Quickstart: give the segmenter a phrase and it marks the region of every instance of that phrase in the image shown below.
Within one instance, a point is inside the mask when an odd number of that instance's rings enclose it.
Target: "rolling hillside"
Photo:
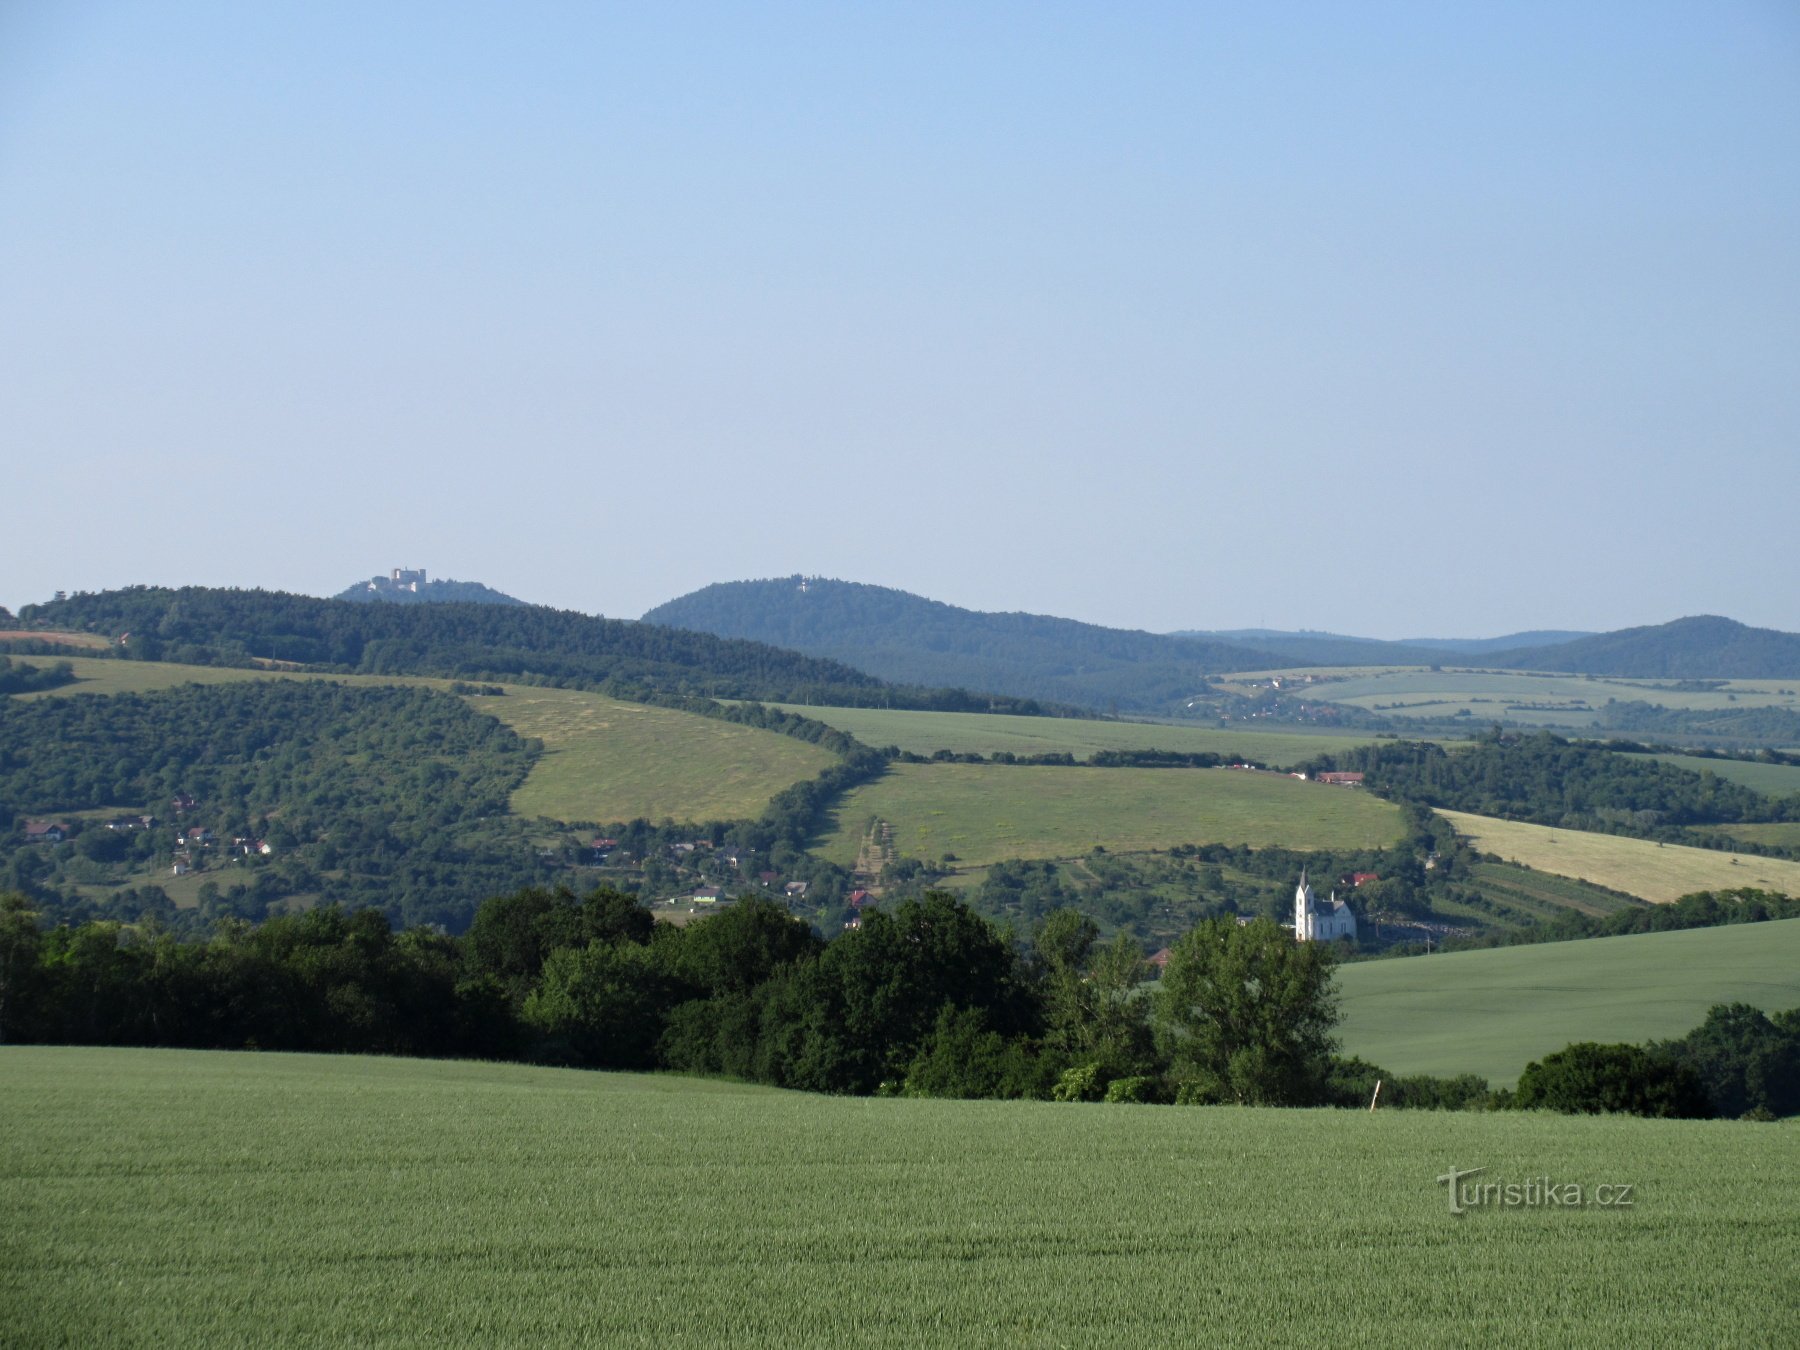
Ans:
[[[350,673],[439,676],[504,681],[526,678],[608,688],[626,694],[638,691],[801,702],[991,709],[995,700],[939,691],[897,689],[846,665],[756,643],[632,621],[611,620],[539,606],[454,603],[419,605],[369,604],[252,590],[136,587],[25,607],[21,620],[123,639],[123,653],[138,659],[247,667],[259,661],[301,664]]]
[[[1339,1031],[1346,1051],[1400,1074],[1479,1074],[1497,1085],[1511,1085],[1528,1062],[1576,1041],[1633,1042],[1680,1037],[1699,1024],[1712,1004],[1744,1001],[1770,1012],[1800,1006],[1800,919],[1385,960],[1348,965],[1338,972],[1343,1018]]]
[[[888,680],[931,687],[954,686],[1103,709],[1172,710],[1202,689],[1207,673],[1285,664],[1285,659],[1244,645],[1107,628],[1065,619],[1022,613],[980,613],[875,585],[797,577],[715,584],[648,611],[644,622],[763,642],[842,662]]]
[[[1483,664],[1532,670],[1632,677],[1698,679],[1800,679],[1800,635],[1751,627],[1721,616],[1695,616],[1659,625],[1638,627],[1581,638],[1549,648],[1530,648],[1486,655]]]

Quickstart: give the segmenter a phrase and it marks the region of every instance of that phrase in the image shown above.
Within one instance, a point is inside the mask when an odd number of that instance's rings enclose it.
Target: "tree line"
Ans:
[[[1052,912],[1021,942],[940,891],[864,916],[862,926],[827,942],[772,902],[747,900],[682,929],[657,922],[632,896],[602,887],[587,895],[529,887],[484,902],[465,937],[393,928],[381,913],[327,907],[254,925],[225,920],[206,942],[184,942],[154,924],[41,927],[23,895],[0,897],[0,1039],[28,1042],[269,1049],[512,1059],[574,1067],[699,1072],[813,1092],[1184,1104],[1361,1105],[1379,1076],[1390,1106],[1633,1110],[1641,1114],[1787,1114],[1795,1111],[1800,1015],[1720,1009],[1691,1037],[1638,1052],[1576,1046],[1529,1068],[1516,1093],[1492,1093],[1480,1079],[1398,1078],[1336,1053],[1333,955],[1326,944],[1297,943],[1271,921],[1204,921],[1175,943],[1159,986],[1146,996],[1142,952],[1125,934],[1105,942],[1093,921],[1070,909]]]

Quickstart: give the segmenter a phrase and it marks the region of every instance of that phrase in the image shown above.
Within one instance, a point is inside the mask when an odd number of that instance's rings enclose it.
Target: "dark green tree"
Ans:
[[[1175,943],[1155,998],[1181,1101],[1293,1106],[1323,1101],[1334,1043],[1331,1033],[1337,1017],[1329,944],[1301,942],[1267,918],[1243,925],[1228,917],[1204,922]]]

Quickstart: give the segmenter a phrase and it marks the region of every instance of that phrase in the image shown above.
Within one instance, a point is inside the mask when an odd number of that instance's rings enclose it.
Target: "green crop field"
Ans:
[[[1528,824],[1451,811],[1438,812],[1480,850],[1540,871],[1583,880],[1657,903],[1665,903],[1696,891],[1754,886],[1800,897],[1800,862],[1676,845],[1661,845],[1653,841]]]
[[[279,677],[278,673],[259,669],[187,665],[132,660],[76,657],[65,658],[78,678],[76,682],[53,690],[14,696],[22,699],[62,697],[80,693],[108,694],[153,692],[189,683],[216,684]],[[381,681],[385,683],[405,683],[398,679]]]
[[[1155,749],[1236,757],[1283,768],[1320,755],[1372,743],[1375,737],[1363,735],[1224,729],[1208,726],[1036,717],[997,714],[930,712],[783,705],[786,709],[845,731],[868,745],[926,754],[940,750],[988,755],[1007,751],[1021,756],[1065,752],[1080,758],[1099,750]]]
[[[758,815],[773,795],[795,782],[814,776],[836,761],[830,751],[781,734],[679,711],[618,701],[596,693],[508,685],[505,697],[473,697],[471,706],[498,717],[523,736],[542,739],[545,751],[511,800],[515,813],[561,820],[608,822],[639,818],[698,821]]]
[[[1768,823],[1735,824],[1704,827],[1707,832],[1752,843],[1788,848],[1800,848],[1800,822],[1774,822]]]
[[[1497,1085],[1511,1085],[1528,1062],[1576,1041],[1631,1042],[1680,1037],[1697,1026],[1714,1003],[1741,1001],[1772,1011],[1800,1006],[1800,919],[1410,957],[1351,964],[1338,970],[1343,1016],[1340,1033],[1345,1049],[1396,1073],[1478,1073]]]
[[[901,763],[873,783],[855,789],[837,809],[836,824],[818,848],[824,856],[847,865],[853,862],[870,820],[878,817],[892,825],[894,844],[903,856],[937,859],[948,852],[972,867],[1007,858],[1056,858],[1088,853],[1096,844],[1117,852],[1164,849],[1176,844],[1214,842],[1303,849],[1372,847],[1395,843],[1402,830],[1399,808],[1357,790],[1329,787],[1276,774],[1224,769],[1190,770]]]
[[[1520,723],[1576,727],[1588,726],[1607,700],[1641,701],[1675,709],[1718,711],[1767,706],[1800,709],[1800,696],[1793,681],[1723,680],[1716,689],[1679,688],[1676,681],[1453,668],[1434,671],[1419,667],[1373,667],[1369,668],[1321,668],[1246,673],[1230,676],[1228,687],[1247,693],[1275,678],[1286,688],[1311,698],[1401,717],[1444,718],[1466,713],[1473,723],[1484,717]]]
[[[1715,774],[1719,777],[1772,797],[1800,794],[1800,766],[1671,754],[1662,754],[1654,757],[1690,771]]]
[[[7,1047],[0,1055],[0,1339],[8,1344],[807,1344],[1793,1344],[1800,1332],[1791,1274],[1800,1254],[1800,1128],[1779,1125],[1496,1114],[1265,1110],[825,1098],[711,1082],[495,1065],[331,1057]],[[1480,1167],[1492,1183],[1544,1177],[1582,1189],[1581,1206],[1450,1211],[1445,1172]]]

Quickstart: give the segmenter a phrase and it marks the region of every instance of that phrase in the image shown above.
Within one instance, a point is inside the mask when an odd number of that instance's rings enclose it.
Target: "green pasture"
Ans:
[[[1147,769],[949,764],[898,764],[876,781],[855,789],[837,807],[834,824],[817,848],[824,856],[846,865],[852,863],[871,819],[883,819],[893,826],[895,845],[903,856],[936,859],[953,852],[960,863],[978,867],[1001,859],[1072,857],[1099,847],[1121,852],[1165,849],[1179,843],[1221,843],[1313,849],[1378,847],[1396,842],[1402,831],[1400,809],[1360,791],[1304,782],[1280,774],[1224,769]]]
[[[1493,1344],[1786,1344],[1800,1337],[1791,1273],[1800,1254],[1800,1128],[1777,1125],[1498,1114],[1308,1111],[826,1098],[713,1082],[471,1063],[166,1051],[3,1047],[0,1062],[0,1340],[10,1344],[704,1345]],[[1583,1188],[1581,1207],[1451,1211],[1441,1174],[1479,1166],[1491,1182],[1546,1177]],[[1600,1186],[1632,1186],[1629,1208],[1598,1204]]]
[[[1718,777],[1772,797],[1782,797],[1800,793],[1800,766],[1753,761],[1672,754],[1655,755],[1658,760],[1698,773],[1713,773]]]
[[[570,821],[618,822],[638,818],[698,821],[756,816],[775,794],[795,782],[815,776],[836,760],[829,751],[781,734],[673,710],[615,700],[596,693],[509,685],[505,697],[471,697],[471,705],[504,721],[522,736],[540,739],[546,748],[510,802],[516,814]]]
[[[1773,822],[1767,823],[1733,824],[1702,827],[1707,833],[1741,840],[1745,842],[1785,848],[1800,848],[1800,822]]]
[[[1014,715],[781,705],[789,711],[826,723],[873,747],[897,746],[900,750],[928,755],[939,750],[988,755],[1007,752],[1022,756],[1064,752],[1081,758],[1101,750],[1166,750],[1184,753],[1213,753],[1284,768],[1320,755],[1374,743],[1370,735],[1223,729],[1207,726],[1018,716]]]
[[[1247,693],[1273,679],[1280,679],[1285,690],[1308,697],[1399,717],[1443,718],[1467,713],[1473,722],[1483,718],[1529,724],[1582,727],[1589,725],[1608,700],[1640,701],[1674,709],[1718,711],[1765,706],[1800,708],[1800,682],[1764,680],[1725,681],[1715,690],[1680,689],[1678,681],[1456,668],[1380,667],[1370,668],[1301,669],[1232,675],[1228,686]]]
[[[1397,1073],[1479,1074],[1497,1085],[1511,1085],[1528,1062],[1577,1041],[1632,1042],[1680,1037],[1699,1024],[1712,1004],[1742,1001],[1770,1011],[1800,1006],[1800,919],[1400,958],[1345,965],[1338,973],[1343,1019],[1339,1031],[1345,1050]]]
[[[51,690],[14,696],[23,699],[63,697],[81,693],[109,694],[154,692],[189,683],[213,684],[282,677],[286,673],[257,669],[188,665],[119,659],[75,657],[65,658],[77,677],[77,682]],[[387,679],[381,683],[404,683],[410,681]]]
[[[1479,850],[1542,872],[1583,880],[1656,903],[1667,903],[1692,892],[1754,886],[1800,897],[1800,862],[1663,843],[1653,841],[1522,823],[1440,809],[1439,813]]]

